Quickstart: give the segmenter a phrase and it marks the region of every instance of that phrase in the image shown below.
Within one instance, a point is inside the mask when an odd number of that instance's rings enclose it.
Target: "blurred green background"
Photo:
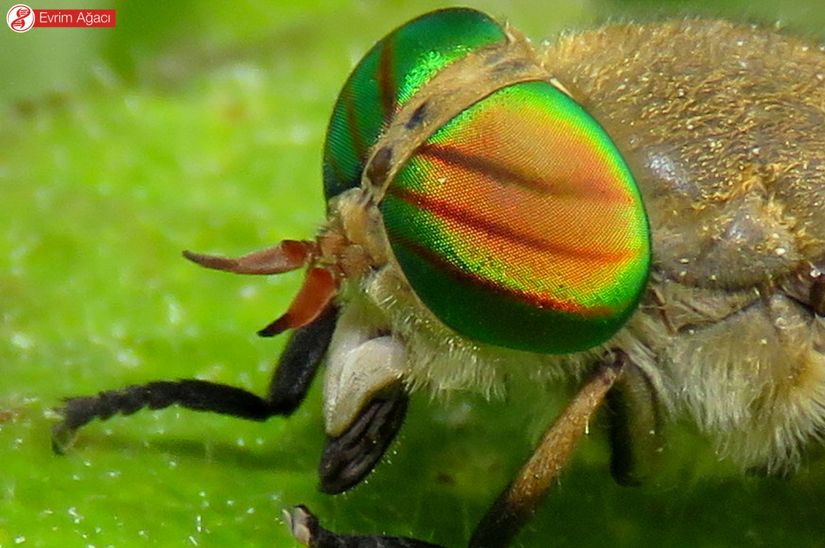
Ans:
[[[36,29],[20,36],[0,27],[0,546],[293,546],[279,513],[285,507],[305,502],[336,530],[414,535],[451,546],[461,546],[484,510],[522,462],[565,397],[517,379],[507,401],[487,402],[469,395],[438,403],[417,395],[400,438],[368,482],[346,495],[331,498],[317,493],[315,471],[323,441],[319,385],[294,417],[256,424],[173,409],[90,425],[67,457],[52,455],[48,435],[60,398],[161,378],[196,377],[230,383],[263,393],[283,339],[258,340],[253,333],[282,312],[297,288],[300,273],[270,279],[237,277],[201,270],[179,258],[181,248],[237,254],[288,238],[310,237],[323,219],[319,154],[331,105],[351,66],[377,38],[411,17],[446,4],[432,1],[282,2],[269,4],[249,1],[105,2],[30,2],[33,8],[116,8],[116,29]],[[522,546],[645,546],[822,546],[825,541],[825,460],[812,452],[797,475],[787,480],[744,477],[719,459],[689,425],[673,426],[661,475],[638,490],[617,488],[609,478],[604,438],[596,424],[560,485],[519,539]],[[509,20],[531,37],[549,37],[563,29],[591,27],[608,20],[646,19],[703,14],[783,26],[821,40],[825,34],[825,3],[786,1],[649,2],[610,0],[531,2],[492,0],[469,4]]]

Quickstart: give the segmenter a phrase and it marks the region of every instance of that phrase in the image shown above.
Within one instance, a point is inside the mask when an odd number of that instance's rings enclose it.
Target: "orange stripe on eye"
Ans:
[[[453,277],[462,281],[518,300],[531,306],[553,310],[559,312],[594,317],[611,315],[615,313],[611,308],[604,306],[589,307],[573,301],[554,299],[547,293],[524,291],[502,285],[489,278],[484,277],[456,266],[437,253],[411,240],[394,233],[392,237],[395,243],[402,246],[439,269],[449,273]]]
[[[483,156],[466,152],[454,146],[440,144],[426,143],[417,149],[417,153],[430,158],[478,174],[483,175],[501,185],[509,183],[542,195],[569,196],[593,201],[616,202],[627,202],[628,198],[626,193],[601,186],[595,193],[590,186],[583,184],[574,185],[566,184],[554,185],[552,181],[548,179],[533,178],[503,163],[500,158],[490,157],[489,151]]]
[[[551,194],[552,190],[546,181],[533,179],[526,176],[493,159],[471,154],[464,152],[453,146],[432,144],[428,143],[421,146],[417,151],[418,153],[436,160],[453,165],[472,172],[482,174],[495,180],[500,183],[510,183],[541,194]]]
[[[492,221],[465,208],[393,185],[388,188],[388,194],[413,206],[427,211],[442,219],[446,219],[455,224],[462,224],[476,232],[492,235],[516,244],[521,244],[546,253],[589,260],[602,261],[606,263],[624,262],[637,255],[634,250],[626,250],[619,252],[610,252],[563,246],[520,232],[514,231],[509,227]]]

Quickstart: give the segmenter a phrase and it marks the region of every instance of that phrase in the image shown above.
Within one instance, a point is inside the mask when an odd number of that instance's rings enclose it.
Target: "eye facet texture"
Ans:
[[[417,91],[442,69],[472,51],[505,39],[505,33],[496,22],[480,12],[463,8],[432,12],[413,20],[395,30],[376,44],[358,64],[345,84],[335,104],[329,126],[324,150],[323,173],[325,195],[327,200],[348,189],[360,186],[362,172],[370,149],[393,116]]]
[[[634,178],[607,134],[583,108],[546,81],[517,83],[500,89],[458,114],[420,146],[391,182],[380,206],[391,247],[401,268],[420,300],[443,322],[462,335],[485,343],[537,352],[560,353],[586,349],[603,342],[618,330],[635,308],[647,278],[650,260],[650,242],[647,218]]]

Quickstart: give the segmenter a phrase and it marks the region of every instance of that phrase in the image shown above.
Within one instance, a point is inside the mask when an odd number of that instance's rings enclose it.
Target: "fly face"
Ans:
[[[539,52],[510,28],[470,9],[447,9],[422,16],[393,31],[364,56],[344,86],[333,109],[324,150],[324,180],[328,220],[314,241],[287,241],[237,260],[186,253],[203,266],[239,273],[276,274],[305,267],[305,283],[285,314],[260,331],[266,337],[293,330],[266,397],[223,385],[194,380],[156,382],[69,400],[55,434],[57,449],[64,447],[75,430],[93,419],[175,404],[257,420],[293,412],[325,356],[324,415],[328,440],[320,463],[321,489],[336,494],[358,483],[371,471],[403,424],[409,393],[417,388],[498,390],[502,372],[538,370],[588,379],[475,531],[471,546],[506,546],[557,477],[602,400],[611,404],[612,472],[621,483],[636,483],[642,475],[635,465],[659,447],[660,420],[666,413],[688,413],[741,465],[775,470],[793,465],[802,447],[825,428],[825,360],[822,353],[825,233],[821,212],[825,191],[825,96],[823,51],[755,28],[701,21],[615,26],[563,38]],[[305,544],[395,542],[405,546],[428,546],[415,540],[366,537],[358,541],[325,531],[304,507],[286,514],[294,535]]]
[[[471,384],[471,379],[496,377],[488,361],[523,361],[517,352],[536,355],[567,354],[588,350],[611,338],[634,310],[646,281],[650,259],[649,228],[637,186],[615,145],[598,123],[551,80],[534,51],[523,39],[473,10],[444,10],[416,19],[382,39],[355,68],[334,107],[325,150],[325,188],[330,199],[328,231],[342,247],[320,260],[341,269],[352,294],[342,299],[343,312],[330,349],[325,394],[326,433],[336,438],[351,428],[371,400],[391,387],[429,385],[440,391]]]

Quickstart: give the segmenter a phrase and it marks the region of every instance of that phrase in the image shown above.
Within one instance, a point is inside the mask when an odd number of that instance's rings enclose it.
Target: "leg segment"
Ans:
[[[578,441],[586,430],[586,425],[600,406],[609,391],[622,373],[626,358],[620,353],[611,361],[600,365],[595,372],[547,432],[533,455],[519,472],[516,478],[502,493],[478,525],[469,544],[471,548],[502,548],[507,547],[523,525],[533,514],[570,459]],[[284,513],[292,533],[298,541],[310,548],[438,548],[437,545],[406,538],[378,536],[360,536],[340,535],[322,528],[315,517],[303,505]]]
[[[320,486],[322,491],[329,494],[338,494],[356,485],[371,472],[397,434],[405,419],[408,402],[408,396],[400,387],[395,393],[371,400],[358,417],[342,435],[328,439],[323,452],[319,468]]]
[[[227,385],[192,379],[173,381],[157,381],[113,391],[106,391],[94,396],[71,398],[66,401],[62,411],[64,420],[53,428],[53,449],[60,454],[71,445],[76,430],[96,418],[105,420],[118,413],[129,415],[143,408],[160,409],[176,404],[191,409],[235,416],[250,420],[262,421],[274,415],[288,415],[299,405],[306,393],[317,368],[330,342],[337,318],[337,308],[331,306],[313,322],[295,331],[281,357],[266,399],[242,389]]]
[[[642,484],[654,471],[663,447],[661,409],[653,386],[648,376],[631,362],[628,362],[622,375],[612,390],[608,394],[606,400],[608,423],[608,433],[611,450],[611,473],[618,484],[625,486],[636,486]]]
[[[284,517],[294,537],[302,544],[310,548],[442,548],[437,545],[412,539],[396,537],[340,535],[331,532],[321,527],[316,517],[304,506],[297,506],[288,511],[284,510]]]
[[[350,303],[342,313],[329,350],[324,390],[325,429],[328,437],[319,469],[322,491],[333,494],[342,492],[354,486],[369,474],[389,446],[401,427],[406,414],[408,398],[403,386],[407,357],[406,347],[392,335],[380,335],[384,331],[370,319],[370,315],[357,303]]]
[[[477,527],[469,544],[473,548],[499,548],[508,546],[519,530],[533,514],[570,459],[577,443],[586,430],[586,426],[621,373],[625,361],[620,357],[614,361],[600,366],[589,381],[585,384],[544,436],[535,452],[519,472],[518,476],[502,493]]]
[[[335,328],[338,316],[338,307],[330,306],[313,322],[293,332],[280,357],[269,387],[267,399],[274,410],[274,414],[287,416],[297,409],[308,391],[320,363],[327,351]]]

